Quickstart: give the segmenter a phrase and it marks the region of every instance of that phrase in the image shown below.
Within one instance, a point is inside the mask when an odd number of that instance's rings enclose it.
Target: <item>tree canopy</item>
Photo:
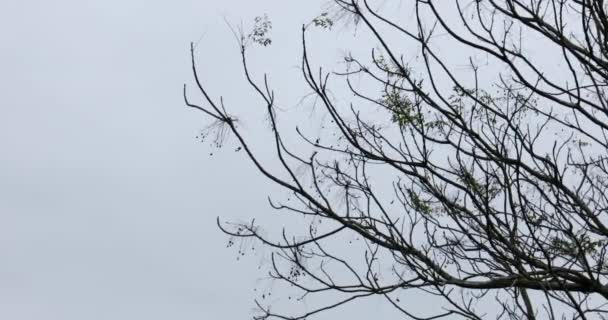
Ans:
[[[311,134],[294,125],[297,138],[286,138],[284,124],[295,122],[277,107],[275,94],[266,75],[258,82],[248,67],[247,52],[252,45],[271,46],[271,21],[265,15],[256,19],[252,32],[237,31],[245,80],[260,99],[260,112],[266,112],[275,161],[269,163],[255,151],[238,118],[238,110],[211,96],[204,82],[196,66],[192,49],[192,64],[196,88],[205,103],[194,104],[184,86],[186,104],[201,111],[212,123],[213,135],[219,142],[228,134],[262,175],[286,192],[271,196],[270,205],[287,216],[304,217],[308,223],[299,225],[301,237],[285,231],[278,238],[266,235],[257,223],[219,224],[223,231],[235,238],[250,238],[270,250],[269,274],[296,290],[292,304],[304,297],[321,296],[313,310],[298,314],[277,311],[264,301],[257,301],[259,319],[301,319],[372,296],[382,297],[388,306],[413,319],[608,319],[608,170],[608,9],[603,0],[405,0],[392,3],[369,0],[334,0],[330,8],[301,28],[303,86],[310,88],[317,107],[312,111],[326,116],[322,131]],[[360,57],[348,52],[338,70],[328,72],[313,64],[308,44],[312,27],[333,32],[338,25],[370,36],[369,55]],[[400,296],[403,292],[427,296],[437,307],[421,311]]]

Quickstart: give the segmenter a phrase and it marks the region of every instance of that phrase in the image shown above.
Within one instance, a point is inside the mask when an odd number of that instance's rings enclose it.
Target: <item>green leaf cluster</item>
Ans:
[[[415,107],[414,103],[407,96],[403,95],[396,89],[392,89],[384,92],[380,102],[387,107],[392,113],[392,121],[402,127],[409,125],[416,125],[420,126],[424,124],[424,119],[422,115]]]
[[[272,42],[268,35],[272,28],[272,23],[266,14],[263,16],[259,16],[254,19],[254,25],[253,30],[248,37],[254,42],[263,46],[269,46]]]

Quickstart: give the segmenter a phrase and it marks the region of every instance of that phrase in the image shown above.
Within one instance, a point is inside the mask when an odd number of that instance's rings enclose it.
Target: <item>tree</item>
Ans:
[[[247,82],[260,98],[268,117],[278,167],[264,163],[252,149],[237,120],[220,101],[213,99],[198,75],[192,50],[194,78],[206,104],[197,105],[189,101],[184,87],[185,103],[213,119],[219,138],[230,133],[254,165],[269,181],[287,191],[285,200],[270,199],[272,208],[307,219],[304,238],[284,233],[280,238],[265,236],[256,223],[219,224],[222,230],[235,238],[253,238],[272,251],[269,275],[294,287],[305,296],[323,295],[335,299],[305,314],[283,314],[258,301],[261,318],[302,319],[356,300],[379,295],[407,318],[530,319],[606,319],[608,311],[608,170],[608,8],[602,0],[466,0],[462,1],[408,0],[390,4],[368,0],[333,0],[334,7],[302,27],[302,75],[321,107],[313,112],[326,114],[329,120],[324,130],[335,135],[332,141],[323,132],[315,136],[297,129],[299,139],[287,139],[279,126],[287,119],[277,112],[275,96],[266,77],[257,83],[248,68],[246,54],[250,44],[270,45],[270,20],[259,17],[251,34],[239,36],[242,61]],[[312,64],[306,37],[312,28],[332,29],[338,22],[374,37],[369,59],[346,54],[343,72],[324,72]],[[441,307],[414,313],[412,305],[398,296],[404,292],[427,295],[440,302]],[[352,94],[331,94],[341,83]],[[355,238],[360,241],[347,250],[340,250]]]

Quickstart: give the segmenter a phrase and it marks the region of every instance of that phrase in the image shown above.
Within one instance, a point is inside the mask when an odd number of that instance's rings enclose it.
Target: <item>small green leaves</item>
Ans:
[[[420,198],[419,195],[409,188],[407,191],[409,196],[412,208],[417,211],[426,215],[430,215],[433,211],[428,202]]]
[[[467,188],[475,195],[483,198],[490,201],[496,198],[501,192],[501,188],[499,184],[492,178],[488,179],[484,182],[480,181],[476,178],[472,172],[463,167],[459,170],[459,174],[458,178],[463,184]]]
[[[264,16],[259,16],[254,19],[254,24],[253,31],[247,37],[257,44],[264,46],[271,45],[272,41],[268,35],[272,28],[272,24],[267,15],[265,13]]]
[[[334,21],[329,17],[327,12],[325,12],[313,19],[312,23],[313,23],[315,27],[319,27],[325,29],[331,29],[334,23]]]
[[[550,244],[550,249],[556,254],[568,256],[575,256],[587,254],[596,254],[598,250],[606,246],[607,242],[604,240],[593,241],[587,235],[579,236],[578,244],[565,237],[552,237]]]
[[[482,193],[483,191],[482,185],[477,181],[471,172],[464,168],[462,168],[460,172],[460,179],[464,184],[466,187],[470,188],[473,192],[478,193]]]
[[[392,113],[392,121],[396,123],[401,127],[403,127],[412,124],[421,126],[424,122],[422,114],[416,109],[413,102],[407,96],[401,95],[397,88],[384,93],[381,101]]]

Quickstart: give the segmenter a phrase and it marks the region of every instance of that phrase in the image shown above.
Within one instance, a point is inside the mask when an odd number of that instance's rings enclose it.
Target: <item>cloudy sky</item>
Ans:
[[[255,17],[265,14],[273,21],[272,48],[257,48],[250,53],[252,71],[258,76],[268,71],[282,107],[295,107],[306,93],[298,68],[301,54],[300,28],[320,13],[326,0],[53,0],[0,0],[0,319],[23,320],[250,319],[254,312],[253,299],[274,286],[265,279],[263,254],[251,254],[237,261],[237,250],[225,247],[229,239],[216,227],[216,217],[226,221],[243,221],[266,216],[266,226],[279,230],[283,223],[270,214],[266,196],[277,192],[230,143],[220,151],[197,138],[210,121],[203,114],[185,106],[182,96],[183,84],[188,84],[191,101],[203,102],[193,87],[189,51],[190,42],[196,42],[196,58],[201,78],[215,99],[223,95],[229,110],[237,110],[244,132],[251,132],[263,119],[258,98],[248,88],[242,73],[237,44],[227,24],[247,29]],[[332,33],[316,34],[311,51],[314,65],[337,65],[345,53],[340,47],[347,47],[356,55],[368,55],[374,43],[356,30],[345,28]],[[372,300],[322,314],[314,319],[342,319],[395,318],[385,301]],[[429,311],[426,298],[417,292],[407,293],[408,308]],[[271,158],[270,146],[254,136],[250,141],[262,159]],[[555,65],[539,42],[530,45],[549,67]],[[466,58],[467,53],[446,45],[450,59]],[[404,24],[412,23],[412,11],[402,19]],[[465,65],[456,72],[470,74]],[[308,302],[296,306],[306,311]],[[300,119],[281,119],[288,124]],[[408,46],[405,42],[396,41],[396,46]]]
[[[43,319],[151,319],[250,319],[255,287],[260,281],[259,258],[253,257],[236,262],[236,251],[225,249],[227,239],[214,224],[217,216],[227,219],[247,219],[267,209],[263,179],[240,157],[225,151],[209,157],[209,147],[195,138],[208,120],[184,106],[181,95],[182,83],[191,83],[188,50],[189,41],[197,41],[197,55],[211,89],[224,94],[240,76],[235,43],[224,21],[250,21],[257,15],[268,13],[275,25],[274,41],[285,55],[261,58],[259,68],[286,70],[298,64],[298,34],[300,25],[314,17],[323,1],[245,0],[175,0],[171,1],[145,0],[55,0],[2,0],[0,10],[0,318],[16,320]],[[246,98],[232,95],[232,104],[247,103]]]

